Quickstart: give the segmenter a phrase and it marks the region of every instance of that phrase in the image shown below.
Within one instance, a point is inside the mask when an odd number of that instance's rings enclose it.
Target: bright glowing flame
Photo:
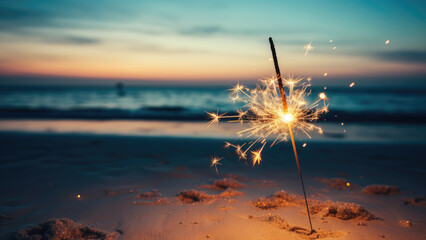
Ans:
[[[80,193],[79,195],[78,193],[77,198],[80,199],[81,197]]]
[[[307,143],[303,143],[302,147],[306,147],[307,145]]]
[[[387,46],[390,42],[390,40],[386,40],[385,43]]]
[[[352,88],[355,84],[353,81],[352,83],[348,86]]]
[[[351,184],[348,182],[346,184],[347,187],[350,187]]]
[[[282,118],[283,122],[288,123],[292,122],[294,119],[293,115],[289,113],[285,114],[282,116]]]
[[[326,94],[324,93],[320,93],[319,95],[320,99],[326,99]]]

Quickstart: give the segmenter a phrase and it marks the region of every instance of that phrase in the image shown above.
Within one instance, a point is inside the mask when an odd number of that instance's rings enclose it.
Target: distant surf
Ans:
[[[51,86],[26,86],[22,87],[0,87],[0,119],[67,119],[110,120],[166,120],[189,121],[207,121],[206,111],[234,113],[241,107],[242,103],[233,103],[229,97],[227,89],[219,87],[124,87],[119,91],[114,87]],[[330,112],[319,120],[328,122],[385,123],[426,123],[426,90],[422,89],[380,88],[334,88],[330,87],[326,90],[319,88],[313,88],[310,96],[311,100],[315,99],[320,92],[325,92],[329,99],[328,101]]]

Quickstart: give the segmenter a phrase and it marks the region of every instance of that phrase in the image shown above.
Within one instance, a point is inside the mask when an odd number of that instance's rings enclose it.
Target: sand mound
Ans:
[[[27,229],[21,230],[15,234],[14,239],[19,240],[62,240],[66,239],[81,240],[89,239],[110,240],[117,239],[120,234],[116,233],[109,234],[96,229],[90,227],[86,227],[75,223],[69,219],[64,218],[60,219],[50,219],[36,226]]]
[[[416,197],[418,198],[409,199],[405,200],[404,203],[406,205],[418,206],[422,207],[426,207],[426,198],[422,197]]]
[[[368,185],[370,186],[366,186],[362,191],[362,193],[372,195],[387,195],[396,194],[400,192],[400,191],[396,186],[380,185]]]
[[[154,189],[154,190],[147,192],[141,193],[136,196],[136,198],[141,199],[147,199],[156,198],[161,196],[161,192],[160,194],[158,191]]]
[[[236,180],[231,178],[225,178],[220,180],[216,180],[210,185],[203,185],[199,187],[212,189],[219,190],[225,190],[229,188],[235,189],[239,189],[245,187],[245,185],[240,183]]]
[[[344,235],[342,232],[334,232],[318,230],[312,233],[311,232],[310,230],[297,226],[293,226],[287,223],[283,217],[273,215],[271,216],[257,217],[249,216],[249,218],[254,219],[261,220],[261,221],[273,224],[284,230],[289,232],[293,232],[297,234],[301,237],[307,239],[333,238],[335,238],[340,237]]]
[[[278,192],[273,195],[266,197],[259,198],[259,199],[252,202],[253,205],[258,208],[266,210],[271,209],[275,209],[280,207],[291,206],[301,206],[305,203],[302,197],[297,195],[292,194],[288,194],[287,192],[282,190]]]
[[[213,195],[210,195],[204,192],[193,190],[189,190],[187,191],[183,191],[178,194],[178,198],[182,201],[186,203],[188,203],[201,202],[214,197]]]
[[[324,217],[333,217],[344,220],[354,219],[361,220],[370,220],[379,219],[372,214],[363,207],[359,205],[352,203],[326,201],[326,202],[318,204],[314,204],[310,209],[311,214],[319,214]]]
[[[353,188],[347,180],[342,178],[333,178],[329,179],[321,178],[317,178],[316,180],[327,185],[327,187],[339,190],[344,190]]]
[[[241,196],[244,194],[241,192],[230,189],[227,190],[218,195],[211,195],[204,192],[193,190],[183,191],[178,194],[178,198],[182,201],[186,203],[202,202],[206,200],[208,200],[220,198],[229,198],[237,196]]]

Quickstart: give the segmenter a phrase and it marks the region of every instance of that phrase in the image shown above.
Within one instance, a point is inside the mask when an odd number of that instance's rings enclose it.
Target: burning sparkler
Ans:
[[[235,145],[228,142],[225,143],[225,148],[233,147],[240,159],[247,159],[247,152],[251,154],[252,165],[260,164],[262,160],[261,154],[268,141],[272,141],[270,147],[281,141],[286,141],[290,136],[297,165],[302,184],[311,230],[313,231],[300,166],[295,144],[293,130],[296,134],[300,132],[311,138],[309,132],[316,131],[322,135],[322,129],[313,123],[318,120],[320,115],[328,112],[328,106],[325,102],[327,98],[325,93],[320,93],[317,100],[309,104],[305,97],[311,93],[307,90],[310,85],[310,81],[292,76],[288,76],[283,80],[281,76],[275,51],[272,39],[270,38],[271,49],[273,54],[273,58],[276,71],[276,77],[271,78],[264,80],[254,88],[250,89],[238,83],[234,88],[230,89],[230,98],[235,102],[240,102],[244,104],[243,108],[237,111],[238,115],[228,116],[224,114],[214,113],[208,113],[211,118],[209,125],[216,124],[223,118],[233,118],[230,122],[248,123],[248,127],[241,131],[237,132],[238,136],[254,139],[242,145]],[[211,166],[217,167],[220,159],[216,158],[212,158]],[[250,150],[257,144],[262,144],[261,148],[257,150]],[[288,97],[284,91],[284,86],[288,88]],[[318,106],[323,103],[322,107]]]
[[[304,46],[304,48],[306,51],[305,52],[305,56],[307,56],[308,52],[314,49],[314,47],[312,45],[312,40],[310,43]]]

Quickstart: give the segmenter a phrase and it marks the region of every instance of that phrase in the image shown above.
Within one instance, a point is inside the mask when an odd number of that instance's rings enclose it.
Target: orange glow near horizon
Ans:
[[[5,51],[0,52],[0,74],[14,76],[52,76],[86,78],[113,79],[125,79],[178,80],[196,81],[209,80],[254,80],[268,75],[273,71],[269,59],[269,52],[264,49],[267,44],[266,37],[264,43],[244,42],[237,46],[225,40],[205,46],[206,43],[199,43],[206,51],[177,53],[157,52],[150,49],[138,51],[129,50],[122,46],[101,45],[97,46],[59,46],[45,43],[5,42]],[[276,45],[278,53],[286,53],[278,60],[283,67],[284,72],[291,72],[301,76],[312,76],[314,80],[323,79],[325,71],[335,78],[371,76],[379,76],[384,73],[388,74],[410,74],[423,73],[423,65],[415,64],[384,62],[358,56],[337,55],[329,54],[311,54],[305,57],[299,46]]]

